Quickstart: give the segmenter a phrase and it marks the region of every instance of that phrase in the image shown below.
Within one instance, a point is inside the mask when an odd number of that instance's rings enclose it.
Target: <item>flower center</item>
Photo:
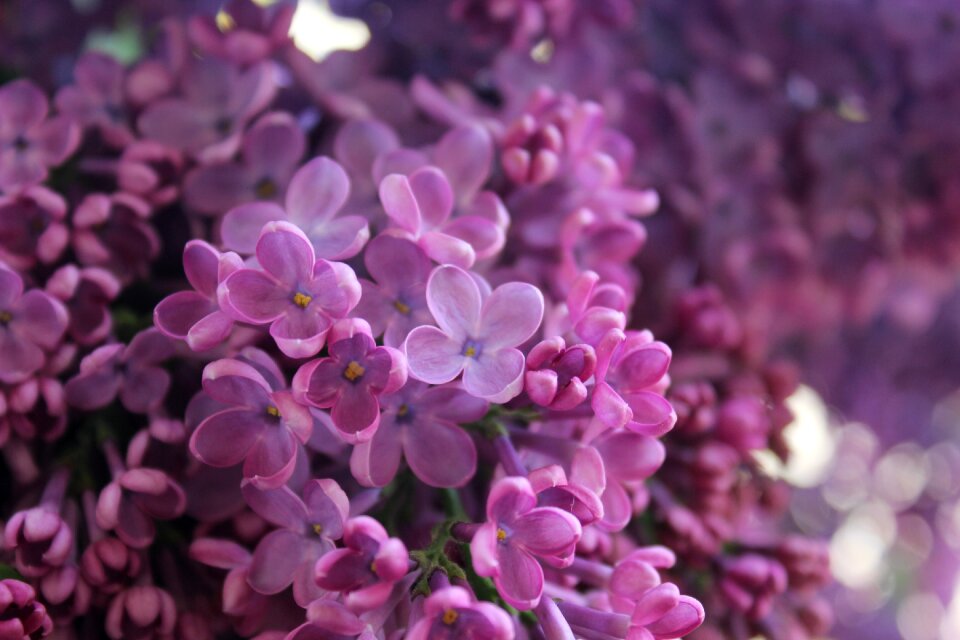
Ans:
[[[399,407],[397,411],[397,415],[401,417],[406,416],[409,412],[409,406],[406,404],[404,404]]]
[[[377,569],[376,562],[375,560],[371,562],[370,567],[370,571],[375,575],[377,575]]]
[[[13,145],[14,149],[19,152],[23,152],[28,148],[29,144],[25,137],[19,136],[14,140]]]
[[[270,416],[276,418],[280,418],[280,413],[278,408],[271,405],[266,408],[266,413]]]
[[[256,183],[254,190],[257,197],[263,199],[270,198],[276,195],[278,191],[277,185],[269,178],[265,177]]]
[[[352,382],[356,381],[363,376],[365,372],[365,368],[356,361],[350,361],[343,373],[344,378]]]
[[[408,315],[411,309],[410,306],[399,300],[395,300],[393,304],[394,308],[400,313],[404,315]]]
[[[293,297],[293,303],[302,308],[306,308],[312,300],[312,296],[297,292]]]
[[[2,310],[4,311],[0,311],[0,323],[5,325],[9,323],[12,319],[12,314],[8,311]]]
[[[482,352],[482,344],[476,341],[468,339],[464,342],[461,354],[469,358],[479,358]]]
[[[449,626],[454,624],[458,620],[459,615],[454,609],[448,609],[444,611],[442,618],[443,623]]]
[[[506,531],[503,529],[498,527],[496,534],[497,539],[499,542],[503,542],[506,539],[507,535]]]
[[[323,526],[320,524],[312,524],[312,529],[315,535],[321,535],[323,531]]]

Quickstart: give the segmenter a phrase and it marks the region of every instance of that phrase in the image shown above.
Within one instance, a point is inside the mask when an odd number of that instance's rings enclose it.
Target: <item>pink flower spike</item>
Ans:
[[[439,327],[421,326],[410,332],[404,344],[412,377],[434,385],[452,381],[462,372],[464,388],[471,394],[492,402],[503,403],[518,395],[523,389],[524,356],[516,347],[524,343],[537,331],[543,317],[544,303],[542,292],[528,283],[512,282],[497,287],[484,301],[477,283],[465,270],[449,265],[435,268],[427,283],[427,304]]]

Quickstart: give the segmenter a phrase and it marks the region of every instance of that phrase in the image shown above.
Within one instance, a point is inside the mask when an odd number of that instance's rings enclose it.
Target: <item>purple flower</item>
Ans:
[[[487,413],[488,403],[472,396],[456,386],[432,387],[413,380],[395,393],[381,397],[382,412],[378,429],[371,440],[356,444],[349,465],[354,476],[362,485],[383,487],[396,476],[402,458],[406,459],[412,471],[425,484],[437,487],[460,487],[472,478],[476,469],[477,455],[473,440],[458,424],[479,420]]]
[[[124,148],[117,165],[117,183],[121,190],[140,197],[155,207],[162,207],[176,200],[180,193],[180,181],[184,160],[181,153],[157,142],[147,140],[134,142]]]
[[[101,346],[81,360],[79,373],[68,381],[65,388],[68,405],[84,410],[92,410],[105,406],[114,400],[118,394],[124,407],[135,413],[148,413],[163,404],[170,382],[170,374],[158,365],[173,354],[173,347],[168,338],[155,329],[147,329],[137,334],[127,346],[120,343]]]
[[[425,286],[431,270],[431,262],[419,247],[408,240],[388,235],[379,235],[368,244],[364,254],[364,263],[373,281],[361,279],[362,297],[351,315],[365,320],[371,325],[372,335],[377,336],[383,335],[384,345],[395,347],[400,346],[412,328],[431,322],[432,318],[426,305]]]
[[[126,587],[140,574],[143,557],[140,551],[132,549],[116,538],[104,537],[90,543],[82,554],[80,564],[84,578],[88,584],[103,594],[114,594]]]
[[[430,258],[441,264],[451,264],[465,268],[472,266],[476,260],[494,256],[504,245],[504,230],[490,218],[477,215],[464,215],[450,220],[455,205],[453,189],[443,171],[435,167],[429,166],[415,170],[409,177],[399,174],[390,174],[380,182],[379,191],[381,202],[389,218],[407,236],[421,246]]]
[[[123,193],[117,193],[109,196],[104,194],[89,194],[77,207],[73,216],[74,233],[73,247],[81,264],[108,268],[123,281],[128,281],[145,272],[148,265],[159,253],[160,243],[156,231],[147,221],[150,214],[149,205],[135,196]]]
[[[154,324],[163,333],[169,337],[186,341],[189,347],[195,351],[207,350],[222,344],[231,334],[234,324],[233,319],[220,309],[217,297],[218,284],[230,274],[243,266],[242,258],[232,252],[221,253],[203,240],[191,240],[184,246],[183,259],[184,273],[194,290],[177,292],[168,296],[158,304],[154,311]]]
[[[492,578],[500,594],[507,603],[518,609],[527,610],[536,607],[543,591],[544,573],[536,557],[560,568],[572,562],[576,544],[581,535],[581,524],[572,514],[554,507],[537,507],[537,498],[529,481],[522,477],[506,477],[492,486],[487,502],[487,520],[476,532],[471,543],[471,554],[474,567],[479,575]]]
[[[292,583],[295,601],[305,607],[312,601],[323,595],[317,588],[314,578],[314,566],[319,558],[334,549],[334,541],[341,538],[350,507],[349,499],[337,483],[329,479],[313,479],[304,487],[302,500],[287,486],[262,491],[247,482],[243,490],[246,501],[256,513],[279,528],[263,537],[255,549],[249,571],[248,582],[259,593],[268,595],[280,593]]]
[[[12,579],[0,580],[0,636],[14,640],[36,640],[47,636],[53,631],[53,624],[43,605],[36,600],[36,594],[33,588],[21,581]]]
[[[75,123],[63,117],[48,118],[49,103],[43,92],[29,80],[17,80],[0,87],[0,189],[5,190],[32,185],[42,181],[47,177],[49,167],[59,165],[74,151],[80,140],[80,129]]]
[[[62,304],[48,294],[38,289],[32,289],[24,293],[22,279],[17,273],[0,264],[0,382],[16,383],[24,380],[43,366],[45,361],[44,350],[53,350],[59,343],[67,327],[68,315]]]
[[[787,573],[783,566],[777,561],[758,554],[747,554],[731,560],[724,566],[722,576],[719,581],[719,590],[734,609],[742,613],[752,620],[764,619],[772,609],[776,597],[787,589]]]
[[[69,231],[64,221],[67,211],[67,203],[60,195],[42,186],[32,186],[0,197],[0,257],[10,266],[17,269],[29,269],[37,263],[50,264],[59,259],[69,240]]]
[[[137,549],[147,548],[153,541],[156,534],[155,520],[167,520],[176,518],[183,514],[186,506],[186,498],[180,486],[160,470],[143,468],[123,470],[121,466],[117,466],[113,481],[101,491],[96,507],[96,524],[104,530],[112,530],[124,544]],[[119,464],[119,460],[110,465]]]
[[[467,589],[456,586],[450,586],[432,592],[424,603],[424,615],[408,632],[405,640],[457,640],[461,639],[512,640],[516,636],[513,623],[508,614],[501,608],[488,602],[475,602]]]
[[[381,524],[368,516],[358,516],[347,521],[344,527],[343,540],[345,547],[331,551],[320,558],[315,565],[315,580],[322,589],[343,593],[345,603],[350,610],[357,612],[373,609],[384,603],[390,595],[395,583],[407,574],[409,565],[407,550],[401,539],[389,537]]]
[[[122,65],[110,56],[97,52],[90,52],[80,58],[74,69],[74,84],[64,87],[57,93],[55,101],[60,112],[86,127],[97,127],[105,143],[120,149],[134,140],[125,106],[125,71]]]
[[[251,365],[239,360],[222,359],[205,366],[203,377],[203,389],[209,397],[227,407],[214,413],[201,422],[192,435],[189,444],[191,452],[204,463],[216,467],[228,467],[244,462],[243,473],[263,488],[275,488],[284,484],[293,474],[297,453],[301,445],[309,439],[313,425],[313,419],[307,408],[295,402],[290,391],[275,391],[261,373]]]
[[[345,259],[357,255],[369,238],[368,219],[358,215],[337,216],[348,199],[350,188],[349,178],[341,166],[328,157],[318,157],[306,163],[291,177],[282,208],[274,204],[259,202],[241,206],[228,212],[223,221],[222,233],[226,247],[243,254],[252,253],[263,226],[268,222],[282,220],[290,222],[304,232],[312,244],[316,257],[333,260]],[[268,141],[270,145],[277,145],[275,134]]]
[[[291,41],[288,34],[297,3],[287,1],[275,3],[269,6],[262,6],[251,0],[229,0],[218,15],[199,15],[191,17],[188,23],[188,33],[191,41],[204,53],[229,60],[240,65],[249,65],[263,60]],[[227,23],[224,27],[219,21],[221,15],[226,16]]]
[[[606,483],[603,460],[598,452],[593,447],[581,447],[573,456],[568,474],[561,465],[553,464],[536,469],[529,474],[528,478],[531,486],[537,495],[539,505],[559,508],[573,514],[584,527],[595,522],[604,517],[604,508],[600,497],[604,492]]]
[[[263,626],[263,620],[269,611],[270,604],[269,598],[253,590],[249,584],[248,579],[252,555],[245,548],[230,540],[217,538],[197,538],[191,543],[189,553],[191,558],[209,566],[229,570],[223,582],[222,594],[223,610],[227,615],[236,617],[236,631],[241,634],[252,633]]]
[[[608,531],[619,531],[626,527],[633,515],[633,504],[626,488],[647,479],[662,466],[666,456],[666,449],[660,441],[650,436],[627,430],[606,431],[590,443],[603,457],[603,466],[606,477],[605,487],[601,496],[604,508],[603,519],[597,523],[598,528]]]
[[[328,347],[329,357],[314,360],[302,366],[295,376],[293,383],[294,394],[302,402],[320,408],[332,408],[331,415],[334,424],[344,438],[353,441],[369,440],[374,434],[380,421],[379,395],[392,393],[402,387],[407,379],[406,359],[401,352],[390,347],[378,347],[369,334],[369,327],[359,320],[345,320],[335,326],[331,334],[331,343]]]
[[[256,245],[256,255],[261,269],[240,269],[230,274],[220,285],[220,302],[226,302],[226,310],[239,320],[253,324],[270,324],[270,332],[280,349],[289,357],[300,358],[315,355],[324,346],[326,335],[335,319],[344,317],[357,303],[361,294],[361,288],[352,270],[345,265],[316,259],[313,247],[305,234],[297,227],[287,222],[278,221],[265,224]]]
[[[729,444],[745,455],[754,450],[767,448],[770,435],[773,426],[769,415],[769,411],[762,399],[754,395],[739,395],[726,400],[719,408],[716,425],[716,431],[718,439]]]
[[[173,599],[165,590],[151,585],[141,585],[132,587],[116,595],[110,603],[106,614],[105,629],[111,640],[126,640],[134,637],[143,640],[163,640],[172,636],[177,620],[177,609]]]
[[[91,601],[92,591],[82,577],[79,568],[71,562],[49,572],[37,581],[39,594],[46,604],[48,613],[56,624],[68,624],[76,618],[87,613]]]
[[[244,135],[241,147],[242,160],[202,165],[188,173],[184,182],[184,199],[188,207],[201,213],[219,215],[239,204],[253,200],[275,201],[282,197],[306,147],[306,138],[301,128],[291,115],[284,112],[271,112],[259,118]],[[255,234],[251,239],[251,250],[256,238]]]
[[[587,399],[588,391],[584,383],[592,377],[596,364],[596,355],[593,348],[586,344],[578,344],[567,347],[563,338],[558,336],[539,342],[529,353],[526,360],[527,368],[524,387],[526,392],[535,403],[557,411],[571,410]]]
[[[47,442],[53,442],[63,434],[67,426],[67,408],[61,376],[66,369],[72,366],[77,349],[73,343],[65,343],[48,356],[44,366],[32,376],[10,388],[7,392],[7,413],[0,420],[0,432],[10,425],[20,438],[27,441],[37,439]]]
[[[421,326],[411,331],[404,344],[412,377],[434,385],[451,381],[462,372],[464,388],[473,395],[499,404],[520,394],[523,384],[524,354],[516,348],[532,336],[540,325],[544,307],[543,296],[537,288],[527,283],[512,282],[499,286],[484,300],[477,282],[466,271],[454,266],[442,266],[435,268],[427,283],[427,304],[439,327]]]
[[[61,300],[68,310],[70,320],[67,331],[71,338],[79,345],[93,345],[102,342],[112,330],[112,317],[109,310],[109,305],[121,291],[121,284],[111,272],[97,267],[80,268],[68,263],[52,274],[46,284],[46,291]]]
[[[212,57],[192,61],[183,72],[181,82],[182,98],[163,98],[148,106],[138,119],[138,127],[143,136],[189,154],[204,162],[228,159],[238,149],[245,124],[270,103],[277,91],[272,67],[264,62],[242,70]]]
[[[30,577],[42,576],[52,569],[63,564],[73,549],[73,534],[70,526],[63,520],[58,512],[59,504],[43,504],[30,510],[16,512],[7,523],[4,532],[4,548],[15,553],[15,563],[18,571],[25,576]]]

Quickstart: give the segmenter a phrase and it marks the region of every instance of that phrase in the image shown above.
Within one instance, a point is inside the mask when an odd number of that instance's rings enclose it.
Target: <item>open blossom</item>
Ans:
[[[456,386],[431,387],[418,381],[410,381],[399,391],[381,397],[382,413],[377,431],[370,440],[355,445],[350,461],[351,471],[361,484],[372,486],[384,486],[394,479],[400,467],[401,459],[405,459],[416,476],[427,485],[441,487],[461,486],[472,478],[476,469],[477,455],[473,440],[459,425],[478,420],[486,414],[489,405],[486,401],[472,396]]]
[[[512,621],[503,609],[488,602],[476,602],[465,588],[454,586],[450,586],[433,592],[424,602],[424,616],[409,631],[406,640],[455,640],[462,639],[513,640],[515,633]]]
[[[126,146],[119,159],[117,167],[117,183],[122,191],[136,195],[156,207],[160,207],[171,203],[179,196],[181,172],[184,164],[184,159],[181,153],[162,144],[148,140],[138,140]]]
[[[487,520],[476,532],[471,543],[471,554],[475,570],[479,575],[492,578],[501,596],[511,605],[522,610],[533,609],[540,600],[544,585],[544,574],[537,558],[556,566],[564,566],[572,562],[575,546],[583,530],[575,515],[554,507],[537,507],[537,498],[529,481],[521,477],[506,477],[491,487],[486,510]]]
[[[370,237],[367,218],[357,215],[338,215],[349,197],[350,181],[348,175],[339,164],[327,157],[317,157],[306,163],[290,178],[284,199],[284,207],[268,202],[255,202],[240,206],[228,212],[223,221],[222,233],[226,247],[246,255],[253,252],[261,230],[267,222],[283,220],[297,226],[311,242],[316,257],[333,260],[350,258],[358,253]],[[279,144],[274,133],[265,142],[272,146]],[[278,171],[277,162],[274,158],[270,163],[273,171]]]
[[[217,294],[218,285],[226,276],[242,267],[242,258],[231,252],[221,253],[203,240],[190,240],[183,249],[183,264],[186,277],[194,290],[177,292],[168,296],[157,305],[154,312],[155,326],[168,337],[185,340],[190,348],[196,351],[203,351],[217,346],[229,337],[234,325],[232,318],[220,309]]]
[[[90,543],[81,556],[80,565],[84,579],[90,586],[101,593],[110,594],[116,593],[128,586],[136,576],[140,574],[143,560],[142,552],[132,549],[116,538],[104,537]]]
[[[190,439],[190,449],[202,462],[217,467],[228,467],[244,462],[243,474],[265,489],[282,486],[292,475],[299,447],[309,439],[313,426],[313,419],[306,407],[296,403],[289,391],[274,390],[261,373],[251,365],[236,359],[223,359],[211,363],[204,369],[203,380],[204,391],[224,408],[215,412],[200,423]]]
[[[455,266],[441,266],[434,270],[427,283],[427,304],[439,327],[421,326],[410,332],[404,344],[412,377],[434,385],[452,381],[463,371],[463,387],[473,395],[494,402],[504,402],[518,395],[523,388],[524,354],[516,348],[530,338],[540,326],[544,305],[542,293],[531,284],[512,282],[499,286],[484,300],[477,282],[465,271]]]
[[[353,271],[347,265],[316,259],[313,247],[304,232],[289,222],[278,221],[265,224],[256,245],[256,257],[261,269],[244,268],[233,272],[220,283],[219,297],[226,305],[225,310],[239,320],[253,324],[270,324],[270,333],[283,353],[291,357],[300,358],[315,355],[324,346],[327,334],[335,319],[344,317],[358,302],[362,290]]]
[[[86,127],[96,128],[107,143],[115,147],[121,147],[133,141],[134,137],[130,124],[130,117],[125,108],[125,71],[122,65],[111,56],[98,52],[88,52],[74,66],[74,83],[63,88],[56,94],[56,105],[61,112]]]
[[[380,422],[379,396],[394,392],[403,386],[407,379],[406,360],[401,352],[390,347],[378,347],[369,333],[369,326],[361,321],[345,320],[334,327],[328,347],[329,357],[311,361],[299,369],[293,382],[295,396],[305,403],[321,408],[330,408],[333,423],[342,435],[349,440],[363,441],[372,437]]]
[[[39,88],[29,80],[16,80],[0,87],[0,188],[5,191],[38,183],[47,178],[48,168],[61,164],[74,150],[80,142],[80,128],[69,119],[59,116],[48,118],[49,106],[47,98]]]
[[[32,289],[25,292],[22,277],[0,263],[0,381],[7,383],[20,382],[42,367],[45,360],[44,350],[52,350],[57,346],[67,328],[68,318],[66,310],[56,299],[39,289]]]
[[[0,195],[0,258],[12,267],[19,269],[28,269],[38,262],[46,264],[53,263],[61,256],[69,241],[69,231],[64,222],[67,211],[67,203],[60,195],[42,186],[35,185]]]

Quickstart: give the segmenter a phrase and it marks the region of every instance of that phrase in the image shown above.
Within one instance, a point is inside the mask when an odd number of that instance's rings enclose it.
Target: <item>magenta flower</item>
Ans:
[[[46,284],[47,292],[61,300],[68,310],[70,320],[67,331],[71,338],[80,345],[93,345],[102,342],[112,330],[112,317],[109,310],[109,305],[121,291],[121,284],[111,272],[97,267],[80,268],[72,264],[67,264],[52,274]]]
[[[129,547],[116,538],[104,537],[90,543],[84,551],[81,557],[80,565],[85,581],[99,592],[106,594],[114,594],[126,587],[140,574],[143,558],[142,553]]]
[[[142,585],[132,587],[116,595],[110,603],[106,614],[105,629],[111,640],[125,640],[131,638],[141,638],[145,640],[161,640],[171,637],[177,622],[177,609],[173,598],[164,590],[151,585]]]
[[[68,315],[62,304],[48,294],[38,289],[32,289],[24,293],[23,281],[17,273],[0,264],[0,382],[11,384],[23,381],[43,366],[45,361],[44,350],[52,350],[57,346],[63,336],[68,324]]]
[[[4,532],[4,548],[14,553],[16,569],[23,575],[29,577],[41,576],[64,563],[73,549],[73,535],[71,527],[59,514],[59,503],[53,504],[46,503],[31,509],[15,513],[6,524]]]
[[[6,395],[6,415],[0,418],[0,442],[6,438],[2,433],[9,426],[24,440],[40,439],[45,442],[53,442],[63,434],[67,426],[67,408],[61,376],[65,370],[72,366],[77,349],[73,343],[62,343],[60,347],[48,356],[43,367],[32,376],[10,388]]]
[[[253,200],[264,200],[273,201],[281,199],[306,147],[306,137],[299,125],[292,116],[284,112],[271,112],[258,119],[244,135],[240,151],[243,160],[202,165],[188,173],[184,182],[184,199],[188,207],[201,213],[219,215],[239,204]],[[251,250],[260,229],[256,229],[251,240]]]
[[[472,395],[500,404],[520,394],[523,386],[524,356],[516,347],[530,338],[540,325],[544,308],[543,296],[537,288],[527,283],[512,282],[499,286],[484,300],[477,282],[465,271],[455,266],[443,266],[435,268],[427,283],[427,304],[439,327],[421,326],[411,331],[404,344],[412,377],[431,384],[441,384],[453,380],[463,371],[463,387]]]
[[[787,589],[787,573],[783,566],[777,561],[758,554],[745,554],[729,561],[723,568],[723,574],[719,582],[719,590],[734,609],[745,615],[752,620],[758,620],[766,617],[774,606],[775,598]]]
[[[458,425],[478,420],[487,413],[488,403],[472,396],[456,386],[434,387],[413,380],[395,393],[380,398],[382,412],[378,429],[372,439],[355,445],[350,461],[351,472],[362,485],[383,487],[396,476],[402,458],[406,459],[412,471],[425,484],[437,487],[460,487],[472,478],[476,469],[477,455],[473,439]]]
[[[59,111],[85,127],[96,127],[105,142],[113,147],[121,148],[135,140],[126,110],[125,81],[125,71],[122,65],[110,56],[97,52],[90,52],[82,56],[74,67],[74,84],[64,87],[57,93],[55,101]]]
[[[21,581],[12,579],[0,580],[0,637],[7,638],[11,640],[37,640],[48,636],[53,630],[53,624],[43,604],[36,600],[36,594],[33,588]]]
[[[634,507],[627,488],[648,478],[662,466],[666,456],[666,450],[662,443],[653,437],[628,430],[607,431],[591,442],[603,459],[603,469],[606,475],[605,487],[601,496],[604,508],[603,519],[597,523],[598,528],[608,531],[619,531],[626,527],[633,515]]]
[[[355,442],[371,439],[380,422],[379,396],[395,392],[403,386],[407,379],[406,359],[401,352],[393,348],[377,346],[363,321],[344,321],[335,326],[328,349],[329,357],[314,360],[300,367],[293,381],[294,394],[302,402],[320,408],[332,408],[331,415],[334,424],[344,438]]]
[[[322,595],[314,580],[314,566],[319,558],[334,549],[334,541],[341,538],[350,508],[348,497],[333,479],[313,479],[303,489],[303,500],[287,486],[262,491],[247,482],[242,490],[249,506],[259,515],[279,528],[264,536],[255,549],[249,571],[248,582],[258,593],[268,595],[280,593],[292,583],[295,601],[304,607]]]
[[[409,565],[407,549],[400,539],[389,537],[381,524],[368,516],[360,516],[347,520],[343,533],[344,548],[333,550],[320,558],[315,565],[315,580],[322,589],[344,593],[344,602],[351,611],[358,612],[373,609],[384,603],[390,595],[395,583],[407,574]]]
[[[222,233],[226,247],[243,254],[252,253],[263,226],[268,222],[282,220],[292,223],[304,232],[312,244],[316,257],[333,260],[345,259],[357,255],[369,238],[368,220],[360,215],[337,216],[348,199],[350,188],[349,178],[341,166],[328,157],[318,157],[306,163],[291,177],[282,208],[274,204],[259,202],[241,206],[227,213],[223,220]],[[277,145],[276,136],[272,136],[268,141],[270,145]]]
[[[222,26],[214,15],[199,15],[191,17],[188,23],[188,32],[190,39],[199,49],[208,54],[229,60],[240,65],[249,65],[263,60],[290,42],[289,32],[296,4],[288,1],[275,3],[269,6],[262,6],[251,0],[229,0],[222,9],[228,20],[227,27]]]
[[[148,204],[135,196],[123,193],[117,193],[112,195],[90,194],[77,206],[72,219],[74,227],[73,247],[81,264],[108,268],[123,281],[128,281],[145,272],[150,262],[159,253],[160,243],[156,232],[147,220],[151,212]]]
[[[345,265],[316,259],[313,247],[305,234],[294,225],[283,221],[265,224],[256,246],[256,255],[261,269],[240,269],[230,274],[220,285],[220,302],[226,302],[225,310],[239,320],[253,324],[270,324],[270,333],[281,350],[290,357],[299,358],[313,356],[322,349],[333,320],[344,317],[357,303],[361,294],[360,286],[353,271]]]
[[[96,524],[104,530],[112,530],[124,544],[137,549],[147,548],[153,541],[156,534],[155,520],[167,520],[176,518],[183,514],[186,506],[186,497],[180,486],[161,470],[143,468],[123,470],[116,460],[111,466],[116,465],[114,480],[101,491],[96,507]]]
[[[370,242],[364,254],[364,263],[373,281],[361,279],[362,295],[359,303],[352,313],[354,317],[365,319],[371,326],[373,336],[383,335],[384,345],[395,347],[401,345],[408,334],[414,327],[429,323],[432,319],[426,304],[425,287],[431,268],[431,262],[419,247],[408,240],[388,235],[380,235]]]
[[[50,264],[59,259],[69,240],[69,231],[64,222],[67,211],[67,203],[60,195],[42,186],[32,186],[0,197],[0,258],[15,269],[30,269],[37,263]]]
[[[578,344],[567,347],[563,338],[558,336],[539,342],[529,353],[526,360],[527,368],[524,387],[526,392],[535,403],[557,411],[569,410],[581,404],[589,395],[585,384],[593,375],[596,364],[596,355],[593,348],[586,344]]]
[[[487,500],[487,520],[476,532],[471,543],[471,554],[474,567],[479,575],[492,578],[500,594],[507,603],[518,609],[527,610],[536,607],[543,591],[544,575],[537,558],[559,567],[565,566],[572,562],[576,544],[581,535],[581,524],[572,514],[554,507],[537,507],[537,498],[529,481],[522,477],[506,477],[493,485]]]
[[[17,80],[0,87],[0,189],[7,190],[35,184],[44,180],[47,176],[49,168],[60,164],[75,150],[80,140],[80,128],[64,116],[48,118],[49,103],[42,91],[29,80]]]
[[[180,181],[184,160],[181,153],[157,142],[147,140],[134,142],[124,148],[117,166],[117,183],[121,190],[137,196],[156,207],[164,206],[176,200],[180,193]]]
[[[412,240],[421,246],[430,258],[441,264],[451,264],[465,268],[472,266],[476,260],[486,258],[496,254],[504,244],[504,229],[489,218],[478,215],[464,215],[450,220],[455,205],[453,189],[443,171],[435,167],[429,166],[415,170],[409,177],[399,174],[388,175],[380,182],[379,191],[381,202],[387,215],[397,227]]]
[[[244,462],[243,474],[262,488],[275,488],[284,484],[292,475],[299,447],[309,439],[314,421],[307,408],[295,402],[290,391],[275,391],[261,373],[252,366],[239,360],[222,359],[205,366],[203,377],[203,389],[209,397],[227,407],[214,413],[201,422],[192,435],[189,444],[191,452],[204,463],[214,467],[228,467]]]
[[[432,592],[424,603],[424,616],[407,632],[406,640],[458,640],[462,639],[513,640],[515,633],[513,623],[506,611],[491,603],[474,601],[468,590],[457,586],[450,586]]]
[[[582,526],[587,526],[604,517],[604,508],[600,497],[604,492],[606,483],[603,460],[598,452],[592,447],[582,447],[574,454],[568,474],[561,465],[553,464],[533,470],[528,477],[531,486],[537,495],[539,505],[555,507],[571,513],[579,520]]]
[[[105,345],[92,352],[81,361],[79,373],[69,380],[65,387],[67,403],[71,406],[84,410],[92,410],[105,406],[114,400],[118,394],[124,407],[135,413],[148,413],[163,404],[170,382],[170,374],[158,365],[173,354],[173,347],[168,338],[155,329],[147,329],[137,334],[127,346],[120,343]]]
[[[168,296],[159,303],[154,311],[154,324],[163,333],[169,337],[186,341],[189,347],[195,351],[207,350],[222,344],[231,334],[234,324],[233,319],[221,310],[217,297],[218,284],[230,274],[243,266],[242,258],[232,252],[221,253],[203,240],[191,240],[184,246],[183,259],[184,273],[194,290],[177,292]]]
[[[189,555],[193,559],[209,566],[228,570],[223,583],[222,594],[223,612],[236,618],[236,631],[241,634],[252,633],[263,626],[263,620],[269,611],[270,605],[269,597],[254,591],[248,582],[249,571],[252,557],[249,551],[231,540],[216,538],[196,538],[190,545]]]

